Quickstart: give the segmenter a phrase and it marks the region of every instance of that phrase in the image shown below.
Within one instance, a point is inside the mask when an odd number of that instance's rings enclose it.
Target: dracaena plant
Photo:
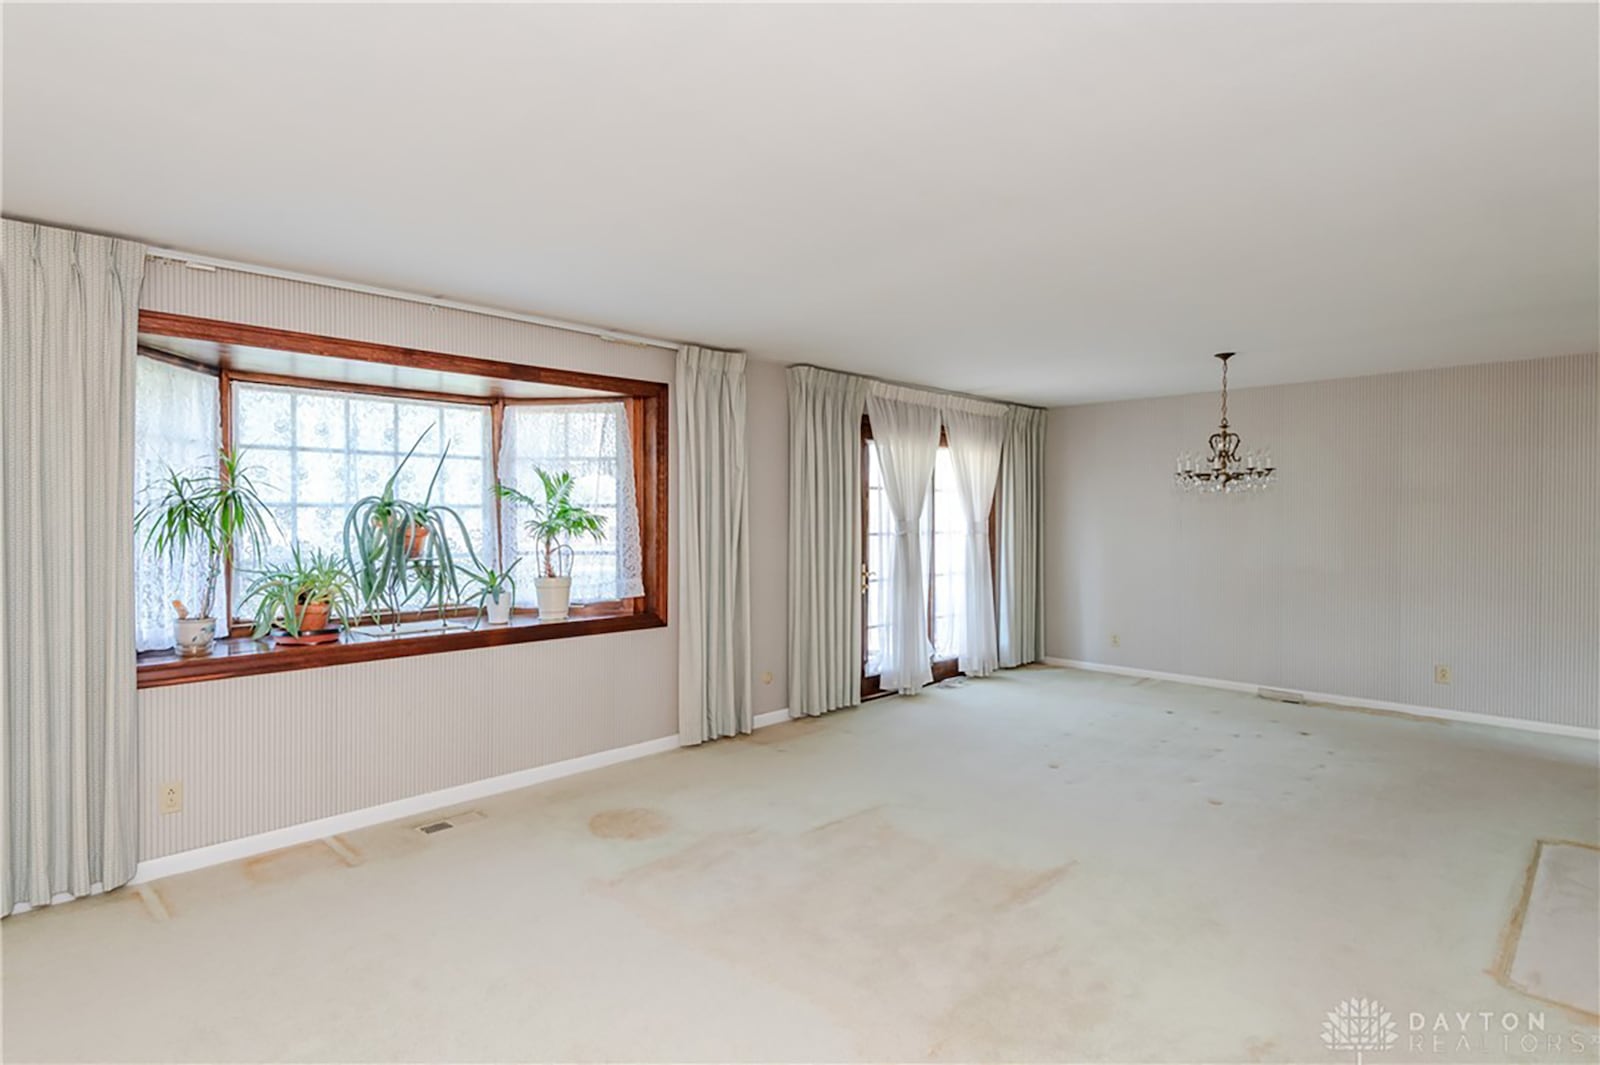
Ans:
[[[432,496],[449,450],[448,444],[439,458],[421,502],[400,497],[395,489],[400,474],[432,427],[419,436],[377,494],[358,499],[346,516],[343,533],[345,563],[353,581],[361,613],[377,618],[386,611],[393,620],[407,607],[436,608],[442,618],[447,608],[461,601],[463,574],[482,570],[463,519],[453,508],[433,502]],[[459,547],[466,551],[470,566],[458,562],[450,534],[459,533]]]
[[[496,484],[496,495],[529,509],[531,515],[523,525],[539,545],[540,572],[543,577],[553,578],[570,574],[572,551],[569,541],[578,537],[589,537],[599,542],[605,535],[605,518],[571,499],[575,483],[569,472],[550,473],[540,468],[534,470],[541,483],[542,498],[534,498],[509,485]],[[563,559],[568,573],[560,572]]]
[[[135,528],[143,537],[144,550],[176,564],[189,557],[204,558],[205,576],[197,617],[210,618],[219,577],[236,559],[242,544],[253,557],[260,558],[276,523],[260,496],[250,469],[243,464],[243,451],[220,450],[216,464],[181,473],[168,467],[166,478],[152,487],[147,500],[135,516]]]

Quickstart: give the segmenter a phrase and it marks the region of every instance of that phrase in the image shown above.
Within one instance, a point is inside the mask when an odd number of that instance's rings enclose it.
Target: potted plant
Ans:
[[[260,570],[243,595],[242,603],[255,603],[253,638],[262,639],[278,624],[292,639],[330,629],[330,616],[336,614],[343,620],[356,615],[354,583],[344,561],[318,549],[303,557],[300,545],[295,544],[289,563]]]
[[[517,557],[503,571],[490,568],[469,572],[466,577],[479,588],[469,599],[476,602],[480,615],[486,614],[490,625],[504,625],[510,622],[516,591],[516,585],[512,574],[521,559]]]
[[[258,558],[268,538],[268,523],[276,524],[242,462],[242,452],[220,451],[217,465],[181,474],[168,467],[166,479],[152,490],[154,497],[141,508],[135,518],[135,529],[143,534],[144,550],[177,563],[196,554],[205,560],[205,578],[197,615],[190,615],[180,598],[172,600],[178,612],[174,643],[180,656],[208,655],[214,642],[217,625],[212,610],[218,579],[234,561],[241,539]]]
[[[588,536],[598,541],[603,539],[605,518],[573,501],[571,497],[575,484],[569,471],[553,474],[534,468],[542,487],[543,499],[535,499],[509,485],[496,484],[496,492],[500,497],[529,508],[532,515],[523,525],[540,545],[540,576],[535,580],[540,620],[545,621],[564,620],[569,612],[573,551],[569,541],[576,536]]]
[[[447,608],[460,602],[462,574],[481,569],[463,520],[454,509],[431,501],[449,447],[438,461],[422,502],[409,501],[396,495],[397,478],[431,428],[420,435],[388,479],[380,493],[357,501],[347,514],[343,529],[345,562],[362,612],[376,619],[386,612],[395,623],[405,606],[437,607],[442,621]],[[472,563],[471,567],[459,567],[448,534],[453,523]]]

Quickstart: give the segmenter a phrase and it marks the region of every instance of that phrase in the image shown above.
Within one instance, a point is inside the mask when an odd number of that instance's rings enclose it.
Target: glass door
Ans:
[[[927,595],[927,632],[932,649],[932,669],[935,682],[959,674],[957,656],[964,616],[965,566],[964,523],[948,449],[941,438],[932,483],[923,508],[920,534]],[[882,472],[869,428],[863,431],[863,565],[862,569],[863,623],[862,697],[866,698],[883,693],[880,676],[888,609],[885,576],[889,569],[893,539],[892,522],[885,498]]]

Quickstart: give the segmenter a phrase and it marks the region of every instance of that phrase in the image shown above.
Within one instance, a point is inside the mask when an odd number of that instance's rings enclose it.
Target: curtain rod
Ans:
[[[820,365],[813,363],[797,363],[789,365],[817,369],[859,378],[869,381],[891,386],[911,389],[924,392],[997,405],[1038,410],[1049,409],[1035,405],[1000,399],[918,384],[867,375]]]
[[[146,258],[169,261],[202,271],[222,270],[275,278],[339,290],[349,291],[526,323],[593,336],[606,341],[675,351],[682,345],[678,342],[552,318],[340,280],[325,278],[268,267],[200,255],[176,249],[149,247],[146,251]]]

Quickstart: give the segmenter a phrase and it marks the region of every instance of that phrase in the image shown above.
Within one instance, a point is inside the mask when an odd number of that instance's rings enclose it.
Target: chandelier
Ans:
[[[1258,490],[1271,484],[1275,470],[1268,450],[1250,450],[1241,452],[1241,437],[1229,428],[1227,405],[1227,379],[1228,361],[1235,353],[1225,352],[1214,356],[1222,362],[1221,418],[1218,430],[1208,438],[1209,454],[1204,456],[1197,453],[1183,452],[1176,459],[1175,482],[1182,490],[1198,492],[1236,492]]]

